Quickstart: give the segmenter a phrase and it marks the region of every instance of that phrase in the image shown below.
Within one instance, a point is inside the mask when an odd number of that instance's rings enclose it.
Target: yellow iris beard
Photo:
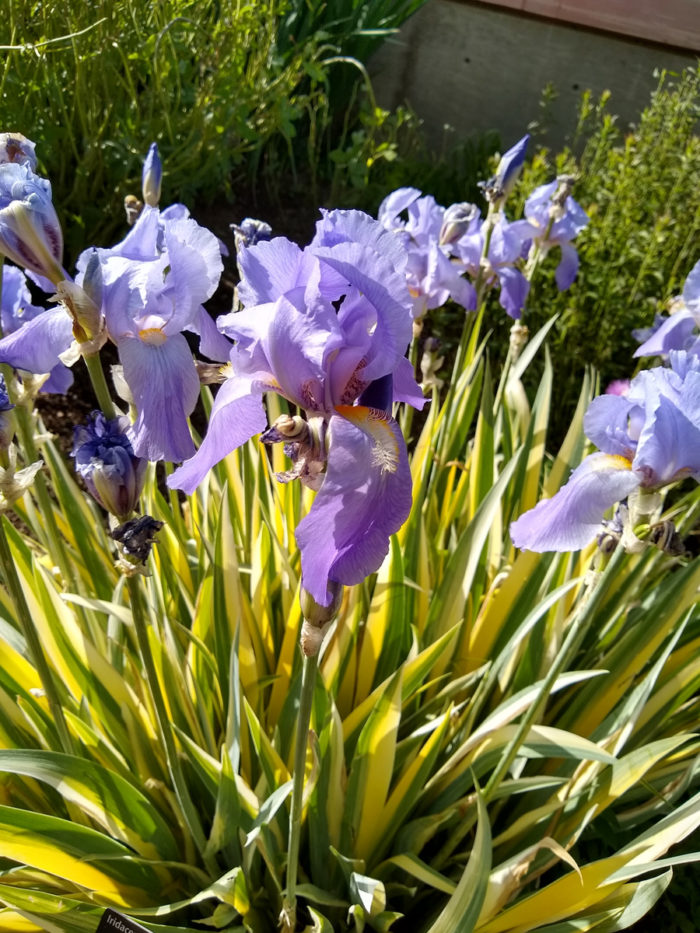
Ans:
[[[603,470],[611,468],[620,469],[631,470],[632,466],[632,462],[627,458],[621,455],[606,454],[597,461],[594,467],[594,470]]]
[[[372,452],[374,463],[384,471],[393,473],[397,471],[399,460],[399,448],[398,443],[390,425],[390,417],[385,412],[363,406],[351,406],[341,405],[336,407],[337,412],[365,433],[373,441],[373,448]]]

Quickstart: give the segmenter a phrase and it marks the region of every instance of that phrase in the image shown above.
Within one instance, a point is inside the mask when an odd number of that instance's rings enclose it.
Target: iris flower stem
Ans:
[[[57,526],[54,510],[54,503],[49,494],[44,475],[40,470],[34,478],[34,489],[41,513],[46,526],[47,544],[47,550],[56,560],[65,584],[74,592],[78,592],[76,579],[72,566],[65,549],[65,545]],[[17,418],[17,424],[23,450],[28,463],[37,462],[38,454],[34,440],[34,431],[30,411],[23,405],[17,405],[15,411]]]
[[[404,405],[403,416],[401,427],[404,437],[408,439],[411,431],[414,411],[413,407],[409,405]],[[418,337],[414,337],[409,347],[409,352],[408,359],[411,364],[414,376],[416,375],[416,371],[418,358]]]
[[[284,913],[287,929],[294,931],[296,919],[296,891],[300,842],[303,793],[307,745],[318,662],[317,656],[305,656],[303,661],[301,689],[297,725],[289,831],[287,870],[287,880],[284,904]]]
[[[47,661],[26,600],[11,552],[5,529],[5,518],[0,520],[0,564],[5,582],[13,602],[31,658],[38,673],[59,738],[63,751],[69,755],[77,755],[76,746],[69,731],[52,673]]]
[[[200,819],[192,800],[180,765],[172,728],[167,712],[149,642],[146,617],[143,609],[139,580],[135,577],[129,577],[127,581],[133,621],[142,662],[145,669],[148,687],[154,707],[161,740],[165,750],[168,769],[172,780],[176,796],[193,841],[211,877],[217,877],[219,872],[218,866],[214,858],[206,853],[206,840]]]
[[[533,724],[541,716],[556,681],[568,663],[572,661],[601,601],[608,589],[608,581],[615,578],[625,554],[623,547],[617,547],[603,571],[597,574],[593,583],[585,585],[573,617],[562,642],[543,680],[536,700],[530,706],[520,722],[516,733],[502,754],[481,795],[486,804],[492,798],[516,757],[523,742]],[[432,863],[438,870],[449,858],[456,847],[470,832],[476,821],[476,807],[471,813],[456,826]]]
[[[90,379],[100,408],[107,419],[114,420],[117,416],[117,412],[110,394],[107,384],[99,353],[86,354],[84,358]]]

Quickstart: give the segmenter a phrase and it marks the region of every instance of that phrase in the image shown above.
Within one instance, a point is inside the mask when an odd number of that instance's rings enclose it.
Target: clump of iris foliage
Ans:
[[[549,178],[530,193],[517,220],[507,199],[525,158],[526,137],[505,154],[484,187],[485,210],[464,202],[445,208],[416,189],[399,188],[382,203],[377,219],[358,211],[324,211],[311,244],[298,246],[249,217],[237,223],[238,292],[234,309],[213,322],[201,308],[220,275],[222,244],[178,203],[160,208],[161,160],[152,146],[143,170],[143,210],[117,246],[83,251],[75,278],[63,268],[61,227],[28,139],[5,133],[0,168],[0,248],[11,263],[3,268],[0,516],[0,858],[0,931],[94,931],[106,906],[134,918],[148,930],[425,930],[431,933],[620,930],[635,924],[664,893],[676,865],[695,859],[672,851],[700,825],[700,795],[697,791],[700,561],[692,544],[700,510],[700,263],[681,284],[674,313],[643,339],[644,368],[632,381],[596,398],[596,376],[586,372],[563,445],[548,453],[548,423],[560,400],[546,343],[554,317],[528,339],[529,295],[552,252],[556,284],[538,293],[540,306],[576,284],[579,236],[595,222],[572,197],[572,177]],[[79,366],[87,365],[101,410],[76,428],[72,462],[65,462],[35,411],[37,391],[63,391]],[[427,320],[450,298],[464,326],[451,375],[444,381],[438,346],[415,342]],[[625,838],[613,852],[591,860],[581,837],[612,826]],[[489,335],[509,328],[509,352],[497,374],[489,371]],[[200,396],[209,417],[204,439],[193,438],[188,420]],[[100,357],[109,340],[120,360],[107,382]],[[531,398],[522,379],[537,358],[543,374]],[[39,303],[37,287],[57,301]]]
[[[336,97],[333,105],[343,110],[359,70],[337,58],[364,57],[424,1],[394,0],[358,4],[342,0],[323,4],[289,0],[269,0],[254,3],[172,0],[155,4],[136,0],[71,4],[36,4],[27,0],[7,0],[0,25],[3,64],[0,73],[0,99],[6,122],[43,141],[43,167],[52,179],[61,214],[67,220],[66,249],[74,257],[86,242],[115,236],[122,211],[118,189],[127,178],[135,188],[143,152],[156,137],[167,160],[164,194],[202,202],[230,193],[233,174],[254,180],[270,160],[275,171],[295,157],[316,164],[320,142],[330,130],[329,89],[332,74]]]
[[[650,325],[679,291],[697,256],[696,247],[700,225],[700,192],[696,181],[700,173],[700,138],[696,135],[700,108],[700,70],[694,68],[677,75],[662,73],[650,102],[632,127],[624,127],[611,112],[615,102],[607,93],[595,101],[588,92],[582,99],[577,131],[569,149],[557,154],[543,149],[537,152],[523,174],[515,203],[523,203],[532,187],[549,178],[553,171],[577,174],[577,197],[594,220],[577,241],[583,264],[576,290],[540,304],[535,293],[531,302],[533,326],[541,326],[553,312],[560,315],[550,338],[556,358],[566,359],[566,369],[557,370],[565,410],[575,403],[580,379],[587,365],[595,365],[605,382],[628,375],[628,358],[636,346],[633,330]],[[539,286],[546,291],[550,285],[544,273]]]

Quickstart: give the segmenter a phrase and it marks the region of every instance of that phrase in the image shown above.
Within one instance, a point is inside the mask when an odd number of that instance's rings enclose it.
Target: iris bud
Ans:
[[[157,207],[160,199],[162,176],[162,163],[158,151],[157,145],[154,141],[151,145],[144,163],[142,173],[142,195],[144,203],[152,207]]]
[[[110,421],[100,412],[93,412],[87,425],[75,427],[72,455],[75,459],[76,470],[82,477],[90,493],[98,503],[121,521],[125,521],[137,505],[144,484],[147,461],[135,456],[132,446],[124,431],[128,423],[126,418]]]
[[[523,167],[526,151],[530,136],[528,133],[501,157],[494,176],[482,185],[486,199],[497,209],[501,208],[508,195],[513,189]]]
[[[34,174],[27,163],[7,162],[0,164],[0,252],[17,264],[47,278],[55,285],[66,277],[61,265],[63,249],[62,231],[51,198],[51,187],[48,181]]]
[[[35,144],[20,133],[0,133],[0,163],[12,163],[27,164],[32,172],[36,172],[37,162],[35,151]]]
[[[252,218],[245,218],[240,225],[232,224],[230,225],[234,235],[234,239],[237,252],[246,247],[252,246],[259,242],[270,240],[272,236],[272,230],[269,224],[263,221]]]
[[[303,653],[308,657],[316,656],[320,649],[326,630],[337,613],[342,601],[344,589],[343,585],[334,581],[328,580],[327,587],[331,595],[331,602],[326,606],[319,605],[307,590],[302,587],[300,594],[300,603],[304,620],[302,627],[300,641]]]
[[[480,212],[477,206],[468,202],[460,202],[452,205],[446,209],[439,235],[439,245],[445,245],[456,241],[466,234],[472,232],[472,226],[479,218]]]

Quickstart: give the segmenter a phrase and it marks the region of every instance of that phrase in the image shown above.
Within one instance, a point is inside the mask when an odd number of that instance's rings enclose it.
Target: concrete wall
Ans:
[[[473,133],[496,129],[507,147],[523,135],[530,123],[542,117],[539,105],[542,89],[551,81],[559,93],[549,112],[546,143],[559,148],[575,127],[577,108],[582,91],[589,88],[597,95],[608,88],[613,93],[609,111],[618,114],[623,125],[635,120],[657,82],[653,74],[655,67],[678,71],[696,62],[695,55],[562,23],[464,0],[430,0],[403,26],[398,36],[386,42],[369,64],[379,104],[390,109],[407,101],[424,123],[429,140],[436,150],[443,143],[445,123],[454,128],[455,142]]]

